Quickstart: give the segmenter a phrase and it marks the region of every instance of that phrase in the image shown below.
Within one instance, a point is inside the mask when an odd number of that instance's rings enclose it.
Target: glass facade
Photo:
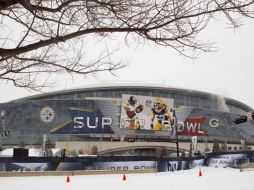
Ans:
[[[87,97],[92,98],[97,98],[101,97],[106,98],[115,98],[120,99],[122,96],[122,94],[128,94],[157,97],[173,98],[176,106],[184,106],[197,107],[207,109],[217,110],[234,113],[235,114],[246,114],[244,113],[254,110],[243,103],[230,99],[226,98],[224,99],[218,96],[212,94],[195,91],[184,90],[180,89],[176,89],[153,87],[136,87],[138,86],[128,87],[120,86],[118,87],[105,87],[81,89],[70,91],[63,91],[51,94],[47,94],[34,97],[28,97],[27,99],[41,100],[45,99],[56,100],[75,100],[86,99]],[[223,104],[224,108],[222,110],[221,105]]]
[[[2,104],[0,104],[0,111],[4,110],[6,114],[5,122],[0,120],[0,129],[3,128],[2,123],[5,123],[6,127],[11,130],[11,137],[3,139],[3,144],[35,144],[41,144],[42,137],[45,133],[49,139],[53,141],[70,140],[82,140],[95,137],[108,138],[112,136],[114,137],[120,135],[133,137],[137,136],[142,137],[146,137],[167,138],[171,134],[168,132],[147,130],[143,131],[124,129],[120,129],[121,103],[122,94],[126,94],[174,99],[174,104],[177,108],[177,114],[179,121],[187,121],[189,117],[196,120],[201,119],[199,122],[212,137],[224,138],[226,134],[228,138],[246,139],[247,135],[250,139],[254,137],[253,126],[249,123],[242,127],[237,127],[231,124],[237,114],[244,115],[246,112],[253,111],[253,109],[238,101],[226,98],[222,98],[216,95],[195,91],[185,90],[173,88],[147,87],[130,86],[126,87],[122,86],[116,87],[98,87],[64,91],[39,95]],[[102,126],[102,121],[105,123],[109,122],[107,119],[103,121],[103,117],[112,119],[112,131],[101,128],[102,131],[97,130],[91,131],[95,125]],[[45,108],[52,108],[46,113]],[[249,131],[236,131],[245,129]],[[46,121],[52,117],[52,121]],[[186,125],[186,129],[191,126]],[[90,127],[87,127],[87,122]]]

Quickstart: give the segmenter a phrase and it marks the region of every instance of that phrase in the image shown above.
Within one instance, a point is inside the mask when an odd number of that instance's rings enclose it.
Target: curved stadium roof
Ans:
[[[127,83],[118,83],[114,84],[112,83],[108,84],[108,83],[104,84],[88,85],[86,87],[63,90],[47,93],[40,94],[27,97],[15,100],[13,101],[34,100],[60,99],[85,99],[85,97],[92,97],[115,98],[121,98],[121,95],[130,93],[138,95],[153,96],[158,96],[171,98],[178,99],[173,97],[179,95],[187,97],[196,97],[201,98],[207,101],[213,101],[217,102],[219,99],[223,99],[227,105],[239,108],[247,112],[253,111],[253,108],[237,100],[210,93],[194,90],[180,88],[158,84],[133,83]],[[115,94],[109,93],[102,93],[105,92],[110,92],[115,91],[120,92]],[[95,93],[89,94],[89,92],[103,92],[101,93]],[[82,96],[78,96],[78,94],[85,94]],[[159,93],[159,95],[155,95]]]

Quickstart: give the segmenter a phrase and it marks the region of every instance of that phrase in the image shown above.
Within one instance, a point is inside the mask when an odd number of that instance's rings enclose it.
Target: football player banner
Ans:
[[[169,130],[174,131],[172,130],[173,124],[173,111],[172,109],[174,105],[174,99],[155,97],[142,96],[123,94],[122,96],[121,113],[120,128],[133,129],[158,130]]]

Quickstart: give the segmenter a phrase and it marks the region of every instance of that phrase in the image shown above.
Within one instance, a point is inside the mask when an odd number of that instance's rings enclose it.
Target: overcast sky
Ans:
[[[116,72],[117,77],[104,73],[99,75],[95,78],[90,78],[86,79],[79,77],[75,77],[72,82],[64,76],[60,77],[58,86],[53,89],[45,91],[47,92],[73,88],[83,87],[89,84],[102,84],[108,82],[120,82],[124,81],[162,84],[164,85],[203,91],[224,96],[238,100],[254,108],[254,87],[253,83],[254,65],[254,20],[245,20],[243,26],[238,30],[229,29],[227,25],[221,21],[213,21],[201,35],[203,40],[210,40],[214,41],[217,48],[217,52],[203,54],[196,60],[185,58],[175,51],[169,48],[161,47],[152,45],[138,44],[123,45],[122,39],[114,38],[114,42],[108,46],[119,47],[119,50],[114,58],[116,60],[128,60],[128,66],[120,71]],[[0,102],[4,102],[31,95],[38,93],[28,91],[2,83],[0,85],[1,92],[0,97]],[[97,49],[92,49],[95,56],[98,52]]]

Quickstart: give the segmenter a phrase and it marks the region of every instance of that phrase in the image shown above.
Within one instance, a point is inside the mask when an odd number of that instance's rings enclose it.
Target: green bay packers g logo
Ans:
[[[51,120],[52,122],[55,116],[55,113],[53,109],[52,108],[47,106],[48,107],[44,107],[41,109],[40,116],[41,120],[47,123],[51,122]]]
[[[212,118],[211,120],[210,118],[209,124],[211,127],[216,128],[220,125],[220,121],[217,119],[216,118]]]

